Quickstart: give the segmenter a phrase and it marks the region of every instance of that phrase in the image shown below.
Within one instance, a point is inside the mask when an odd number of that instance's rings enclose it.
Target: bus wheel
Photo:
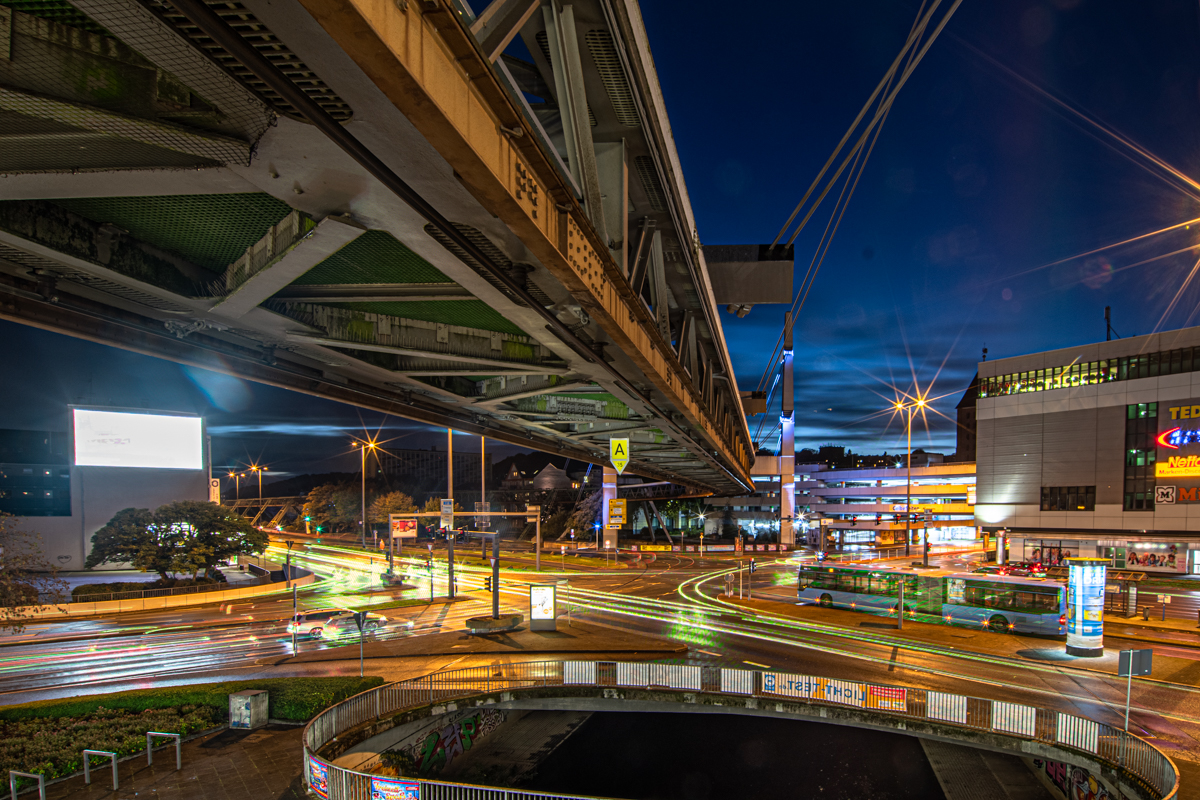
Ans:
[[[988,626],[991,631],[999,633],[1005,633],[1009,631],[1009,628],[1007,619],[1001,615],[994,615],[989,619]]]
[[[832,607],[833,603],[832,598],[828,593],[823,593],[820,597],[819,601],[821,606],[825,608]]]

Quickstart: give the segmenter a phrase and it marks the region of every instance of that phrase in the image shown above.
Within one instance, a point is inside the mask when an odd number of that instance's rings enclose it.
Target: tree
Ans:
[[[179,501],[161,506],[153,513],[146,509],[129,508],[118,512],[109,523],[94,534],[92,550],[84,565],[90,569],[101,564],[128,562],[140,570],[157,572],[163,580],[169,580],[178,572],[190,572],[194,578],[236,555],[262,553],[268,544],[267,534],[254,528],[245,518],[216,503],[196,501]]]
[[[172,566],[175,571],[190,569],[194,578],[202,572],[211,572],[218,564],[238,555],[261,554],[266,548],[270,540],[266,533],[253,527],[249,520],[216,503],[205,501],[176,501],[159,507],[154,514],[154,528],[163,531],[168,531],[176,546]]]
[[[377,523],[387,522],[390,514],[397,514],[412,513],[418,511],[411,496],[399,491],[393,491],[377,497],[368,507],[368,522]]]
[[[317,529],[332,530],[340,529],[353,525],[359,521],[361,504],[361,488],[345,482],[326,484],[315,488],[308,494],[303,510],[304,515],[310,517]]]
[[[154,525],[154,515],[147,509],[127,508],[119,512],[92,536],[92,548],[85,562],[85,568],[90,569],[105,563],[128,563],[145,572],[156,572],[165,580],[169,580],[177,553],[177,544],[172,538],[172,532],[159,530]]]
[[[24,628],[24,622],[33,612],[25,607],[40,607],[64,601],[67,585],[56,576],[56,568],[45,560],[39,537],[35,534],[18,528],[15,517],[0,512],[0,629],[19,634]]]

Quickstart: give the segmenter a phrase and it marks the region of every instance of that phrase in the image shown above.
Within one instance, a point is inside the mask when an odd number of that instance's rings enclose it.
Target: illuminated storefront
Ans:
[[[974,514],[981,529],[1005,538],[1008,558],[1058,565],[1076,557],[1105,559],[1111,567],[1155,573],[1200,573],[1200,327],[1193,328],[980,363],[978,381],[973,382],[978,496]]]

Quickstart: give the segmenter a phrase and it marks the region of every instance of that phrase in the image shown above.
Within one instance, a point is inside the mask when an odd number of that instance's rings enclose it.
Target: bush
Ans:
[[[270,718],[303,722],[330,705],[383,683],[383,678],[373,677],[287,678],[191,685],[41,701],[0,708],[0,774],[13,770],[44,774],[50,780],[82,770],[81,750],[90,749],[113,751],[122,756],[144,751],[146,731],[154,730],[187,734],[217,726],[228,719],[228,694],[246,689],[268,690]]]
[[[206,706],[219,710],[219,721],[225,721],[228,711],[228,694],[247,689],[262,689],[269,692],[269,714],[271,718],[292,721],[306,721],[328,706],[383,683],[382,677],[362,677],[287,678],[189,685],[40,701],[0,708],[0,722],[39,718],[54,719],[68,717],[80,717],[101,708],[141,712],[150,709],[179,708],[186,706]]]

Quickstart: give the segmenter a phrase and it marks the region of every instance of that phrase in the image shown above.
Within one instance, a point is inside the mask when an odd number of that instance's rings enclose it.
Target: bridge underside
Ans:
[[[569,6],[498,0],[476,15],[452,0],[175,0],[0,0],[0,317],[240,377],[598,463],[606,461],[608,437],[631,438],[631,472],[725,494],[748,486],[751,449],[712,293],[638,9],[632,0],[590,0]]]

